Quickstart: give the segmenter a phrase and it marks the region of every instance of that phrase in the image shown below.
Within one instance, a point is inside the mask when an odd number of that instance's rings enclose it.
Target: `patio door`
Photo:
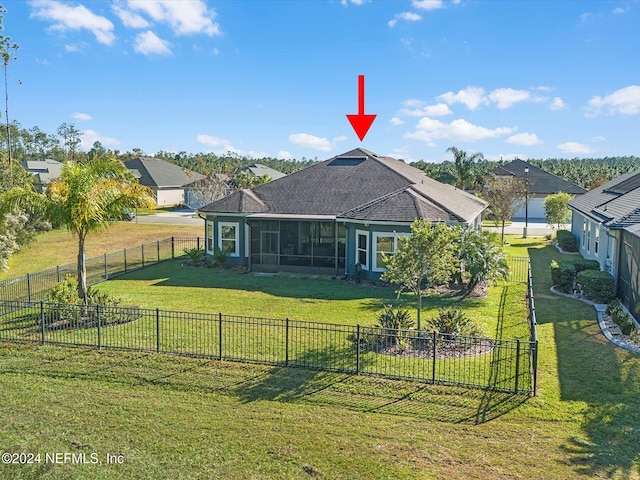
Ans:
[[[261,231],[261,261],[262,265],[270,265],[277,266],[279,263],[279,252],[280,236],[278,231]]]

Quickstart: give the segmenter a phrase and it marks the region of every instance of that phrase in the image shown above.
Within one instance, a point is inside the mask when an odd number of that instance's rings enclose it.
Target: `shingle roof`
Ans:
[[[266,175],[270,177],[271,181],[286,176],[286,174],[262,164],[254,164],[243,168],[239,171],[249,171],[255,175],[259,177]]]
[[[640,170],[622,175],[609,182],[590,191],[586,194],[575,198],[569,202],[569,207],[574,210],[613,229],[626,227],[640,222]]]
[[[587,190],[573,183],[567,181],[542,169],[517,158],[510,163],[494,168],[493,173],[499,176],[504,176],[509,175],[524,179],[527,175],[524,168],[529,167],[528,177],[529,189],[529,193],[544,195],[565,192],[574,195],[580,195],[585,194]]]
[[[138,171],[140,184],[150,187],[167,188],[180,188],[194,181],[202,176],[192,172],[188,174],[183,171],[179,166],[161,159],[146,157],[140,157],[123,162],[130,171]]]
[[[25,161],[23,164],[25,169],[38,178],[38,182],[42,185],[45,185],[49,183],[60,176],[63,164],[52,159],[46,159],[42,161]]]
[[[486,207],[486,202],[468,193],[432,179],[421,171],[396,159],[378,156],[367,150],[358,148],[250,190],[255,196],[254,203],[247,203],[247,191],[242,191],[203,207],[202,212],[242,214],[256,212],[286,215],[328,215],[355,219],[410,222],[417,218],[424,218],[434,221],[473,221]]]

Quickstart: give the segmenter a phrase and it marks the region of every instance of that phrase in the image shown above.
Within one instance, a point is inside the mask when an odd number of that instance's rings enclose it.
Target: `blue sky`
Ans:
[[[452,157],[445,150],[452,146],[493,159],[640,155],[640,1],[514,0],[228,0],[6,1],[3,33],[21,46],[8,70],[9,116],[25,128],[36,127],[53,134],[61,123],[74,123],[82,133],[83,146],[87,151],[96,139],[109,148],[123,151],[139,148],[151,155],[159,151],[224,153],[230,150],[243,155],[324,159],[359,146],[404,160],[441,161]],[[364,141],[360,142],[345,116],[357,112],[357,75],[365,75],[366,113],[378,115]]]

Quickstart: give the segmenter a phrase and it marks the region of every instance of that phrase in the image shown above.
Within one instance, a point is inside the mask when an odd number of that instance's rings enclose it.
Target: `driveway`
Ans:
[[[204,226],[204,220],[198,217],[194,218],[192,217],[197,213],[191,209],[182,209],[169,212],[165,212],[146,215],[138,215],[133,222],[140,223],[152,223],[175,224],[185,224],[200,225]]]

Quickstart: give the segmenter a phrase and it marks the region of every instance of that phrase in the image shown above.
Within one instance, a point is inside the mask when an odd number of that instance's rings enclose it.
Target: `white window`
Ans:
[[[356,263],[360,264],[361,268],[364,270],[369,270],[369,264],[368,259],[369,253],[369,234],[368,232],[356,230]]]
[[[591,246],[591,237],[592,225],[590,221],[587,226],[587,233],[586,248],[587,252],[590,252]]]
[[[223,222],[218,222],[218,246],[232,257],[239,257],[239,223]]]
[[[595,226],[594,239],[594,253],[596,253],[597,255],[599,248],[599,241],[600,231],[597,225]]]
[[[374,256],[373,271],[384,271],[387,263],[384,261],[383,254],[388,256],[393,255],[396,253],[398,245],[398,238],[408,236],[408,234],[400,234],[392,232],[388,233],[373,233],[374,251]]]
[[[209,221],[206,221],[206,252],[211,254],[214,250],[214,233],[213,235],[214,229],[213,222]]]
[[[583,220],[582,242],[582,246],[585,247],[586,243],[587,229],[587,221],[585,220]]]

